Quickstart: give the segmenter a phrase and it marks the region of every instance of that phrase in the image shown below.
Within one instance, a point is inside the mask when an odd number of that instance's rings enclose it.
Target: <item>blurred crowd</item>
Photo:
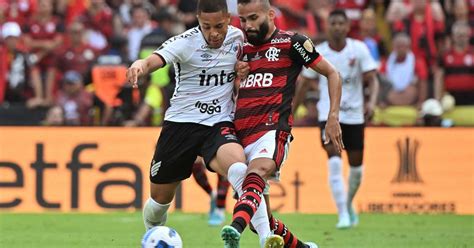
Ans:
[[[197,25],[195,10],[198,0],[0,0],[0,125],[157,126],[161,125],[166,108],[174,89],[174,68],[168,65],[142,80],[140,89],[134,89],[125,82],[125,71],[131,62],[149,55],[167,39]],[[344,9],[351,20],[351,37],[362,40],[368,47],[373,57],[379,64],[379,77],[381,84],[377,111],[370,124],[377,125],[474,125],[474,0],[272,0],[277,13],[276,22],[277,27],[305,34],[318,43],[326,39],[326,23],[329,12],[336,8]],[[303,104],[297,111],[295,125],[317,125],[316,103],[318,99],[318,89],[316,81]],[[229,9],[234,16],[237,11],[237,0],[228,0]],[[235,16],[231,24],[239,27],[239,19]]]

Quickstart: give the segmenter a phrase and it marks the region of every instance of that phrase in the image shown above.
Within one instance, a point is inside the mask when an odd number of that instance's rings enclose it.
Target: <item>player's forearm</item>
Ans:
[[[375,72],[373,76],[372,75],[369,81],[369,88],[370,94],[369,99],[369,103],[371,106],[375,106],[377,102],[377,98],[379,93],[379,81],[376,74]]]
[[[131,67],[141,68],[141,70],[139,72],[138,77],[140,77],[144,75],[146,75],[151,72],[151,66],[149,62],[148,62],[144,59],[139,59],[132,63]]]
[[[308,89],[309,79],[305,78],[306,77],[301,77],[301,79],[297,84],[296,89],[295,96],[293,100],[292,112],[295,113],[298,108],[299,105],[303,102],[307,89]]]
[[[338,72],[334,70],[329,73],[327,77],[328,79],[328,88],[330,100],[330,109],[328,118],[331,117],[335,117],[338,119],[340,107],[341,94],[342,88],[342,84],[340,76]]]

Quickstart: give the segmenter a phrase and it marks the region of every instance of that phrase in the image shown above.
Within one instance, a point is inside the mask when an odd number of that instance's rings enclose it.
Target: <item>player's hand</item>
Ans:
[[[241,79],[245,79],[248,75],[250,70],[250,67],[248,63],[246,62],[241,61],[237,61],[237,63],[235,65],[235,70],[237,74],[237,77]]]
[[[333,116],[330,116],[327,121],[326,123],[325,132],[325,136],[324,145],[331,143],[335,146],[334,147],[338,153],[341,153],[344,148],[344,145],[342,139],[342,133],[341,128],[339,122],[337,118]]]
[[[375,106],[375,105],[369,103],[365,105],[364,114],[366,122],[367,121],[371,120],[374,114]]]
[[[138,88],[138,79],[141,74],[143,74],[143,71],[141,67],[137,67],[132,65],[130,68],[129,67],[126,74],[127,80],[130,84],[131,84],[133,88]]]

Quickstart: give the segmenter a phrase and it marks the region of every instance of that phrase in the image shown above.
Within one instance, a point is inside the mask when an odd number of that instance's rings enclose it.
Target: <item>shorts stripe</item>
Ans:
[[[289,139],[288,139],[290,134],[287,132],[277,131],[276,140],[276,146],[273,158],[276,164],[278,170],[279,169],[285,159],[287,154]]]

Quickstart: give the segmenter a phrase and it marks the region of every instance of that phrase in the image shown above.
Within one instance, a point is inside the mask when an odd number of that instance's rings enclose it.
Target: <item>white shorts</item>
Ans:
[[[247,159],[247,163],[255,159],[260,158],[268,158],[274,160],[276,164],[276,171],[274,176],[272,176],[271,180],[279,181],[280,175],[280,171],[286,159],[289,152],[289,147],[292,137],[290,133],[282,131],[276,130],[271,130],[254,142],[244,148],[244,151]]]

